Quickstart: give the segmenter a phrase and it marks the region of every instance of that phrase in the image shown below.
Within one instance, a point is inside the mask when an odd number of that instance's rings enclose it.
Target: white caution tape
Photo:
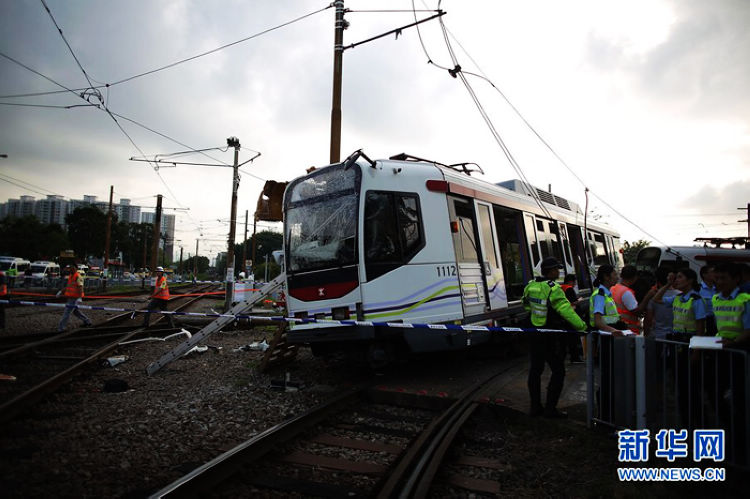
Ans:
[[[204,313],[190,312],[128,309],[109,307],[82,305],[70,305],[59,303],[53,303],[7,300],[0,300],[0,304],[13,304],[31,306],[41,306],[63,308],[67,307],[88,310],[96,310],[118,312],[147,313],[178,316],[205,317],[228,317],[240,320],[269,320],[283,322],[306,324],[313,323],[332,325],[378,327],[384,327],[410,329],[417,328],[473,332],[526,332],[581,333],[573,330],[551,329],[542,328],[498,327],[467,325],[440,324],[390,322],[363,321],[353,320],[335,320],[308,318],[301,318],[278,316],[257,316],[241,314]]]

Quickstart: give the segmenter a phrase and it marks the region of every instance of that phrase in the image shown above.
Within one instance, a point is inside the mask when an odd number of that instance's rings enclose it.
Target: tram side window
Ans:
[[[364,244],[367,279],[373,279],[408,262],[424,245],[424,234],[422,226],[419,204],[417,194],[372,191],[367,191],[365,202]]]
[[[561,222],[560,227],[560,237],[566,264],[572,267],[573,263],[571,256],[570,243],[567,232],[567,226]]]
[[[559,240],[558,230],[556,224],[552,221],[537,219],[536,223],[537,227],[537,232],[541,249],[541,258],[554,257],[559,261],[562,261]]]
[[[519,212],[505,207],[494,206],[494,212],[503,272],[505,278],[508,301],[521,300],[525,284],[531,279],[524,235],[523,215]]]
[[[420,230],[419,209],[416,195],[397,195],[397,207],[398,231],[401,238],[402,248],[402,256],[409,257],[413,256],[421,247],[422,240]]]
[[[599,265],[610,264],[605,245],[604,235],[589,231],[588,234],[589,244],[594,260],[594,264],[598,267]]]
[[[473,218],[473,208],[471,204],[462,200],[454,199],[454,205],[456,220],[458,225],[457,230],[459,231],[453,233],[454,245],[457,255],[458,262],[465,262],[478,263],[477,244],[475,238],[475,234]]]
[[[535,228],[533,224],[533,216],[527,214],[527,219],[525,224],[527,240],[532,252],[533,264],[534,266],[541,261],[537,241],[537,236]]]

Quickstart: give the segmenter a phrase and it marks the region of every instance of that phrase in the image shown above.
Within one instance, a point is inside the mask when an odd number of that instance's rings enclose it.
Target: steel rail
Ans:
[[[57,374],[49,378],[8,401],[0,405],[0,423],[3,423],[11,419],[32,404],[38,401],[51,392],[68,381],[79,371],[89,364],[95,361],[118,347],[120,343],[126,341],[147,330],[147,328],[140,327],[123,335],[119,338],[96,351],[86,358]],[[194,297],[178,307],[177,310],[187,307],[202,298],[202,296]]]
[[[0,423],[5,422],[9,420],[27,407],[40,399],[69,380],[77,372],[90,363],[118,347],[120,342],[125,341],[146,329],[144,328],[139,328],[128,333],[117,340],[96,351],[88,357],[21,394],[1,405],[0,406]]]
[[[130,312],[126,312],[114,316],[103,321],[89,328],[78,328],[60,333],[49,335],[43,339],[26,343],[18,347],[0,352],[0,359],[30,350],[46,344],[58,342],[58,341],[81,332],[95,330],[108,324],[115,324],[124,321],[134,313]],[[212,285],[197,287],[201,290],[209,289]],[[175,293],[175,299],[180,299],[181,295]],[[159,317],[154,323],[154,325],[164,318]],[[187,303],[189,304],[194,303],[195,299]],[[203,297],[196,297],[197,300]]]
[[[236,472],[242,467],[275,449],[278,444],[294,437],[313,425],[321,421],[340,406],[349,402],[363,394],[368,387],[363,385],[351,389],[298,416],[278,424],[268,429],[208,462],[150,496],[150,498],[183,497],[194,497],[205,493],[212,487],[218,484]]]
[[[430,485],[439,466],[455,435],[477,406],[474,400],[477,394],[491,382],[512,368],[512,366],[502,369],[464,390],[450,407],[427,427],[404,455],[376,494],[377,498],[406,497],[425,497]]]

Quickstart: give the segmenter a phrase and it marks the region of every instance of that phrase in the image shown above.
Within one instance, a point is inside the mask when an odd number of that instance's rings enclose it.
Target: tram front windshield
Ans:
[[[294,182],[290,187],[286,195],[285,236],[288,247],[288,272],[293,273],[347,266],[357,263],[356,250],[360,168],[356,165],[346,169],[339,165],[330,167]]]

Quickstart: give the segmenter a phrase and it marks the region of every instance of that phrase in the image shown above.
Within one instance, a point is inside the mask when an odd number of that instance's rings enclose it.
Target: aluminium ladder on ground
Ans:
[[[218,318],[156,361],[148,365],[146,370],[149,376],[153,374],[174,360],[191,350],[193,347],[212,334],[219,331],[236,320],[236,315],[241,315],[251,311],[253,306],[267,296],[281,288],[285,280],[285,273],[282,273],[255,292],[247,299],[234,305],[229,311]]]

